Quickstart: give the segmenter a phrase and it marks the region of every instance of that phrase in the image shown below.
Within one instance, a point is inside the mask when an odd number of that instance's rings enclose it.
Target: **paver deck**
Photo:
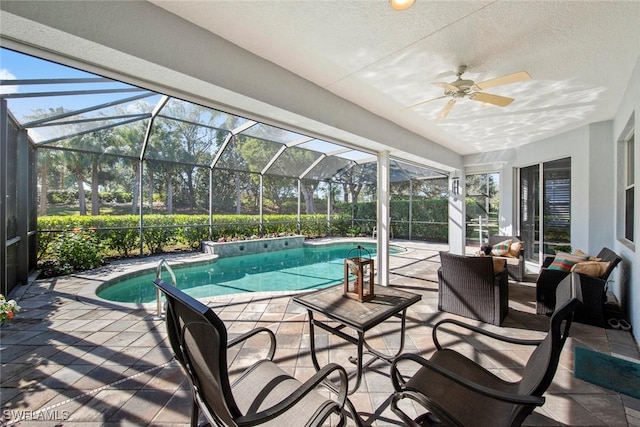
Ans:
[[[186,376],[173,357],[162,320],[156,320],[154,308],[147,306],[122,308],[91,297],[87,289],[114,273],[139,268],[140,263],[156,263],[157,258],[122,262],[90,272],[47,280],[38,280],[20,288],[17,293],[22,310],[14,321],[5,323],[0,330],[1,392],[1,425],[127,426],[132,425],[189,426],[191,400]],[[546,403],[525,421],[525,425],[550,426],[640,426],[640,400],[573,378],[573,348],[580,346],[638,361],[638,347],[629,332],[574,324],[553,383],[546,394]],[[206,303],[215,308],[228,327],[230,337],[262,325],[276,331],[278,344],[275,360],[296,377],[303,380],[315,373],[309,353],[309,332],[305,309],[292,301],[290,296],[263,293],[207,298]],[[437,311],[437,285],[438,251],[448,247],[418,242],[399,242],[409,248],[408,252],[392,256],[390,284],[422,295],[422,300],[408,309],[405,351],[418,353],[426,357],[434,350],[431,338],[431,327],[441,318],[457,316]],[[365,424],[376,426],[402,425],[388,407],[392,390],[388,365],[380,361],[366,371],[362,386],[350,397]],[[547,326],[548,317],[535,315],[535,283],[510,282],[510,313],[501,327],[483,326],[520,337],[540,336]],[[528,351],[470,337],[452,335],[449,340],[459,350],[474,356],[481,364],[510,379],[516,379]],[[347,358],[356,352],[348,344],[318,330],[319,363],[332,362],[350,365]],[[378,349],[391,352],[399,345],[399,320],[389,320],[368,334],[368,341]],[[263,353],[262,342],[253,340],[230,354],[233,376]]]

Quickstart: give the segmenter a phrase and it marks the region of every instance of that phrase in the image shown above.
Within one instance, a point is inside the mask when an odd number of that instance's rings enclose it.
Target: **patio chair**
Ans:
[[[377,226],[374,226],[372,230],[372,238],[376,238],[377,236]],[[392,227],[389,227],[389,238],[394,238],[393,229]]]
[[[603,327],[605,326],[605,318],[604,305],[606,301],[607,283],[609,277],[614,268],[621,262],[622,258],[610,249],[605,247],[595,256],[605,262],[609,262],[609,266],[599,278],[580,273],[583,299],[583,305],[576,310],[574,320],[578,322]],[[555,291],[558,284],[571,272],[551,269],[548,268],[556,257],[550,256],[545,258],[536,282],[536,313],[549,315],[554,311],[556,302]]]
[[[559,361],[560,354],[569,333],[575,308],[580,305],[579,284],[580,278],[574,273],[564,279],[557,289],[557,300],[561,302],[551,317],[549,329],[545,338],[540,340],[526,340],[501,335],[452,319],[446,319],[437,323],[432,332],[436,350],[429,361],[416,354],[403,354],[394,361],[391,370],[391,378],[395,392],[392,398],[391,409],[406,425],[416,427],[430,423],[455,426],[519,426],[534,409],[545,402],[543,395],[553,380]],[[448,324],[453,325],[461,337],[468,335],[467,331],[460,331],[461,328],[509,344],[510,348],[515,344],[535,347],[524,367],[520,381],[511,382],[498,377],[472,359],[452,349],[443,348],[437,335],[440,328]],[[415,401],[428,411],[413,419],[397,406],[405,398]],[[400,371],[400,367],[412,373],[410,377],[403,376]],[[488,338],[478,337],[481,342],[488,342]],[[411,369],[414,363],[418,364],[419,370]],[[579,292],[574,296],[574,288]]]
[[[480,257],[456,255],[445,252],[440,252],[441,266],[438,271],[438,309],[444,311],[499,326],[508,313],[508,274],[506,268],[494,272],[494,260],[490,257]]]
[[[276,347],[275,334],[267,328],[257,328],[228,341],[226,328],[221,320],[209,307],[162,280],[157,278],[153,283],[164,293],[166,300],[166,322],[169,340],[176,358],[187,372],[191,387],[193,402],[190,425],[197,426],[201,413],[212,426],[319,426],[326,422],[335,413],[339,418],[336,424],[342,426],[345,422],[344,407],[348,385],[346,370],[337,364],[327,364],[303,384],[290,376],[272,361]],[[270,345],[266,358],[255,363],[245,371],[231,384],[228,373],[227,358],[227,349],[244,341],[262,332],[268,336]],[[328,389],[323,392],[317,388],[324,383]]]

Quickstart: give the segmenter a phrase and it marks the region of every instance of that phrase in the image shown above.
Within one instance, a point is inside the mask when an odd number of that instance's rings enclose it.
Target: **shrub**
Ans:
[[[190,249],[194,250],[199,248],[202,241],[209,239],[209,217],[206,215],[173,215],[173,224],[178,227],[175,230],[177,240],[187,245]]]
[[[47,202],[51,204],[67,204],[72,203],[78,200],[78,190],[48,190],[47,193]]]
[[[112,216],[104,217],[102,224],[106,228],[100,231],[102,237],[103,235],[105,243],[109,250],[114,251],[123,256],[127,256],[139,247],[139,228],[137,225],[138,219],[138,215],[127,215],[123,216]]]
[[[132,192],[120,191],[104,191],[99,193],[100,200],[106,203],[117,203],[121,204],[126,203],[131,203],[133,198]]]
[[[59,273],[66,274],[70,273],[74,271],[91,269],[99,266],[104,263],[104,257],[102,253],[103,248],[101,242],[97,237],[94,230],[79,230],[77,229],[70,232],[65,232],[54,244],[57,257],[57,268]]]

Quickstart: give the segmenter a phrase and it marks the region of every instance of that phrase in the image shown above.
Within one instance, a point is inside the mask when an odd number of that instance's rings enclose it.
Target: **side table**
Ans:
[[[317,326],[357,346],[357,356],[349,360],[356,365],[356,381],[349,394],[354,393],[360,386],[364,369],[378,358],[390,363],[403,351],[405,336],[406,312],[407,308],[422,299],[419,295],[389,287],[374,286],[375,297],[369,301],[361,302],[343,296],[343,285],[337,285],[292,298],[295,302],[307,308],[310,328],[310,351],[313,364],[316,370],[320,369],[316,355],[314,326]],[[401,318],[400,347],[396,354],[388,355],[374,349],[366,342],[365,333],[393,316]],[[322,314],[330,321],[340,323],[336,328],[327,323],[314,318],[314,313]],[[342,331],[346,327],[354,329],[357,334],[356,338]],[[374,356],[367,363],[363,363],[363,357],[365,353]]]

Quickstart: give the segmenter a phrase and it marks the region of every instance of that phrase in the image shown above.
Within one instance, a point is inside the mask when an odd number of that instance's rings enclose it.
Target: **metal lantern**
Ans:
[[[359,245],[357,247],[350,250],[344,262],[344,296],[355,299],[361,302],[368,301],[374,297],[374,263],[369,251]],[[362,256],[365,252],[367,256]]]

